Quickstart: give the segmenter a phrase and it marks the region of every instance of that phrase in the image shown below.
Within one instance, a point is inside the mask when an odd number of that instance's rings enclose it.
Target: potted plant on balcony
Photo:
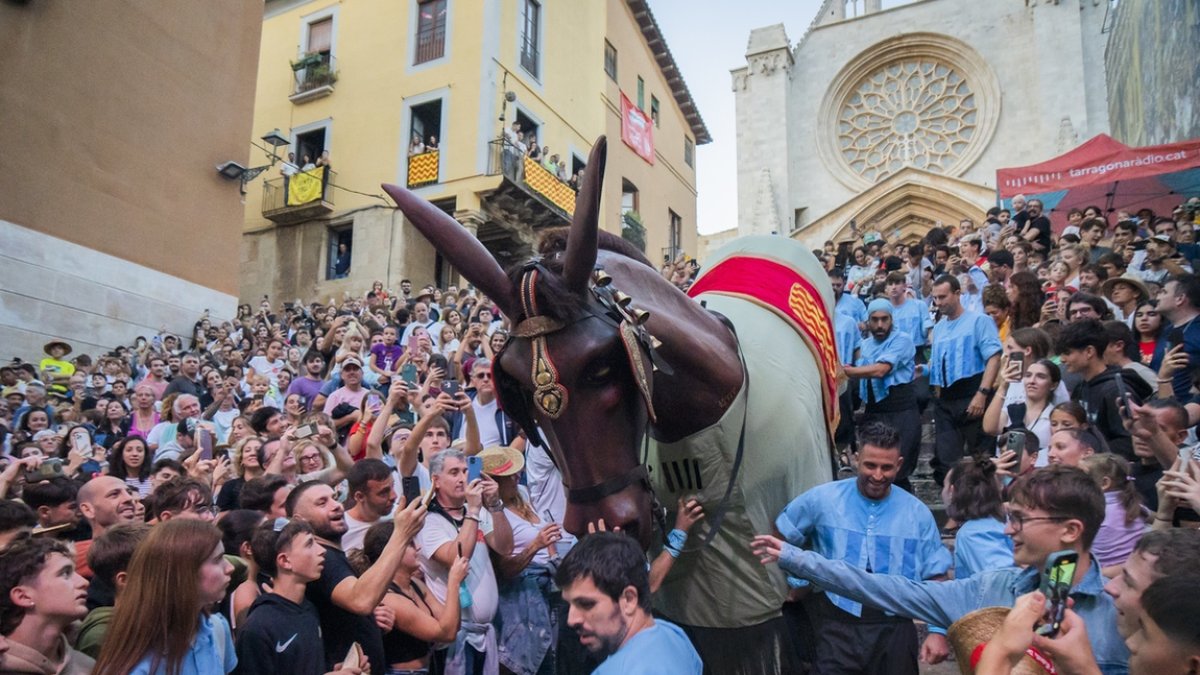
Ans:
[[[322,54],[318,52],[310,52],[305,54],[298,60],[290,63],[295,72],[320,65],[323,61]]]
[[[640,250],[645,252],[645,227],[639,213],[633,210],[628,210],[623,213],[621,232],[621,236]]]

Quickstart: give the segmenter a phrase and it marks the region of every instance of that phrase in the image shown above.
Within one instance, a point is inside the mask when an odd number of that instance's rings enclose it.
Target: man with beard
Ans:
[[[300,518],[309,523],[317,540],[325,550],[325,561],[319,578],[309,584],[304,595],[318,609],[325,652],[325,667],[330,670],[345,657],[352,644],[358,643],[370,661],[372,672],[381,675],[387,670],[379,621],[390,629],[394,616],[379,605],[402,559],[405,549],[424,524],[426,509],[419,499],[396,514],[393,533],[379,559],[360,576],[356,576],[341,546],[341,539],[347,528],[343,505],[336,499],[332,488],[320,481],[308,481],[296,487],[286,500],[288,518]]]
[[[597,532],[582,539],[564,558],[556,574],[556,581],[569,608],[567,624],[579,633],[581,642],[592,654],[605,659],[593,675],[622,675],[629,672],[692,674],[698,675],[703,672],[703,664],[688,638],[678,626],[652,615],[648,573],[645,558],[634,539],[621,533]]]
[[[776,528],[789,543],[798,547],[809,541],[814,551],[830,560],[838,560],[866,571],[918,581],[943,578],[952,563],[930,510],[919,499],[902,490],[891,489],[901,469],[900,436],[892,425],[875,421],[863,425],[858,431],[857,476],[817,486],[793,500],[776,519]],[[911,620],[882,612],[838,594],[826,592],[811,596],[812,608],[819,623],[813,668],[818,673],[844,672],[901,674],[918,672],[917,632]],[[942,629],[932,629],[921,651],[927,663],[937,663],[948,657],[949,647]]]
[[[1052,230],[1050,220],[1042,214],[1044,204],[1038,199],[1033,199],[1028,201],[1027,218],[1021,226],[1020,235],[1023,239],[1030,242],[1035,249],[1044,253],[1050,251]]]
[[[919,416],[917,400],[912,384],[915,370],[915,349],[911,337],[893,326],[894,305],[888,299],[878,298],[868,306],[868,328],[871,336],[860,341],[856,351],[855,366],[845,366],[846,376],[859,380],[860,397],[866,408],[865,422],[876,421],[899,431],[902,462],[894,483],[911,492],[907,477],[915,467],[918,459],[921,431],[920,426],[911,422]]]
[[[303,399],[306,412],[312,412],[313,402],[319,394],[323,383],[322,375],[325,364],[324,358],[319,351],[311,350],[305,353],[302,361],[303,369],[302,376],[294,379],[288,387],[285,398],[294,394],[299,394]]]
[[[111,476],[99,476],[84,484],[77,494],[77,501],[80,512],[91,526],[93,539],[77,542],[75,546],[76,568],[81,575],[88,579],[92,578],[92,572],[87,563],[87,553],[95,539],[100,537],[110,528],[118,524],[136,522],[135,500],[126,489],[125,481]]]

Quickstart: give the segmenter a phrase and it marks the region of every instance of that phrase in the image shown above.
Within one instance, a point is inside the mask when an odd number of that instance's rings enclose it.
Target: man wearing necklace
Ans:
[[[942,275],[933,284],[932,298],[942,318],[934,326],[931,340],[932,352],[928,366],[930,385],[939,389],[934,403],[935,437],[935,454],[931,463],[936,483],[943,483],[946,473],[964,454],[991,451],[993,440],[982,432],[981,419],[989,399],[995,392],[993,387],[999,371],[999,357],[1002,347],[994,321],[985,315],[965,310],[961,302],[961,287],[958,279],[950,275]]]
[[[429,468],[435,497],[430,506],[430,515],[417,538],[421,564],[428,586],[438,600],[444,602],[448,592],[460,592],[462,596],[462,624],[455,643],[447,649],[445,671],[448,675],[469,674],[494,674],[499,672],[496,635],[492,622],[498,606],[498,585],[489,555],[489,549],[501,556],[511,556],[513,547],[512,532],[506,517],[492,517],[503,511],[504,505],[498,494],[498,484],[487,475],[468,484],[466,459],[461,451],[447,448],[430,459]],[[448,588],[447,580],[451,565],[459,555],[470,560],[469,574],[460,589]]]

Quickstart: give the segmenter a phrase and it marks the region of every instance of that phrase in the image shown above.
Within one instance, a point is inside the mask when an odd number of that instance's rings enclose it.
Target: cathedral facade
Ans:
[[[756,29],[749,36],[745,65],[731,71],[737,124],[739,234],[781,234],[799,239],[814,248],[857,232],[878,231],[889,239],[915,239],[932,226],[971,218],[978,223],[984,211],[996,203],[996,169],[1045,161],[1110,128],[1104,58],[1110,10],[1108,0],[923,0],[883,10],[878,0],[827,0],[797,44],[790,41],[782,24]]]

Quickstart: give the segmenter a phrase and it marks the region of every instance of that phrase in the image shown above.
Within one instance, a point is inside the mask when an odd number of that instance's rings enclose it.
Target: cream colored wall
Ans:
[[[652,262],[661,263],[662,249],[668,245],[668,209],[675,211],[683,219],[681,247],[693,257],[698,253],[696,203],[695,170],[684,162],[684,136],[694,138],[626,3],[622,0],[607,0],[607,38],[618,53],[618,80],[615,84],[603,71],[603,42],[600,43],[598,72],[604,83],[605,127],[610,141],[604,204],[605,227],[619,233],[622,177],[627,178],[639,188],[639,212],[647,229],[646,252]],[[651,94],[659,99],[660,126],[654,129],[655,162],[652,166],[625,145],[620,136],[620,95],[622,91],[636,106],[638,75],[645,81],[645,112],[649,115]]]

